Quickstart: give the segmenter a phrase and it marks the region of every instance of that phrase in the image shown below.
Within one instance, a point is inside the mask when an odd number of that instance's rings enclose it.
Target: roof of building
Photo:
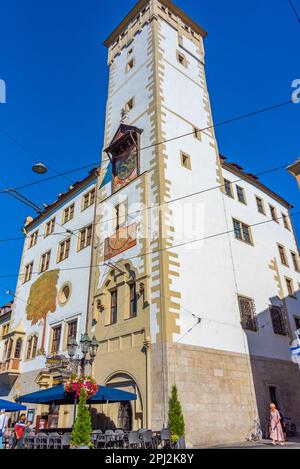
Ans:
[[[13,301],[10,302],[0,307],[0,317],[12,312],[12,309]]]
[[[41,214],[40,214],[34,218],[29,218],[24,228],[28,231],[39,222],[49,215],[51,212],[59,207],[64,203],[71,197],[79,191],[90,181],[96,178],[98,173],[99,167],[95,167],[90,171],[86,177],[80,180],[75,182],[69,186],[67,191],[63,193],[58,194],[57,199],[48,205],[44,204],[44,209]]]
[[[269,188],[267,186],[260,182],[258,176],[254,175],[255,174],[245,172],[243,167],[238,164],[234,162],[227,162],[227,157],[220,155],[220,159],[222,167],[235,174],[241,179],[246,181],[251,184],[257,187],[281,204],[285,206],[289,209],[294,208],[291,204]]]
[[[104,42],[104,46],[109,47],[122,32],[137,15],[150,0],[140,0],[127,15],[123,20],[110,35]],[[202,28],[182,10],[178,7],[170,0],[160,0],[160,2],[168,8],[172,12],[177,15],[181,17],[182,19],[187,25],[192,27],[194,31],[200,35],[205,38],[208,33]]]

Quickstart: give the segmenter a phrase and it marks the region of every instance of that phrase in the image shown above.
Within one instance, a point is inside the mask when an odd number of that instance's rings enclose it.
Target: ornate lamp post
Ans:
[[[81,376],[84,376],[86,367],[88,365],[92,366],[98,351],[99,344],[95,336],[91,339],[86,332],[81,338],[79,346],[75,338],[69,338],[67,345],[67,350],[72,368],[77,372],[79,367]],[[80,349],[82,354],[81,358],[75,356]],[[88,353],[91,358],[88,358]]]
[[[82,335],[79,346],[75,338],[69,338],[67,345],[67,350],[72,370],[77,374],[79,367],[81,376],[84,377],[85,375],[85,370],[87,365],[92,366],[96,356],[98,350],[99,344],[95,336],[91,340],[87,333]],[[74,406],[74,411],[73,424],[75,423],[76,415],[77,399],[75,399]],[[80,350],[82,354],[82,358],[76,357],[76,355]],[[91,358],[88,358],[88,353]]]

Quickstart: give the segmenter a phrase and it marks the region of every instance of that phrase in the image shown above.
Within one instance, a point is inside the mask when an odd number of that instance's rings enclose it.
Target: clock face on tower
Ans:
[[[133,150],[125,156],[118,159],[115,163],[115,174],[119,179],[124,181],[129,178],[135,169],[136,167],[136,152]]]
[[[132,180],[137,177],[137,150],[135,146],[131,143],[121,147],[119,150],[121,152],[115,152],[114,156],[113,187],[113,192],[119,189],[127,184]]]

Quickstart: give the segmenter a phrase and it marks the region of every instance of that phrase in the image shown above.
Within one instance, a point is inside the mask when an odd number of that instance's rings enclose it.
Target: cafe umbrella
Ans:
[[[4,410],[7,412],[15,412],[19,411],[26,410],[26,406],[22,405],[18,403],[4,400],[0,399],[0,410]]]
[[[22,403],[22,402],[35,404],[56,405],[74,405],[74,422],[75,420],[77,400],[74,394],[67,393],[65,390],[64,385],[59,385],[54,387],[28,394],[19,397],[18,402]],[[98,385],[98,391],[94,396],[87,400],[87,404],[104,404],[120,402],[133,401],[137,400],[137,394],[105,386]]]

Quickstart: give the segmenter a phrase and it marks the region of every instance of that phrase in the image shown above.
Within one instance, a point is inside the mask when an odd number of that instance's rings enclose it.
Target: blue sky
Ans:
[[[32,173],[31,166],[37,158],[43,160],[50,168],[49,175],[99,161],[102,146],[108,76],[106,48],[101,44],[134,4],[135,0],[112,0],[106,3],[99,0],[55,0],[39,2],[35,0],[2,0],[0,24],[0,78],[7,83],[7,104],[0,104],[0,126],[11,138],[0,131],[0,149],[1,161],[0,188],[15,187],[41,178]],[[209,33],[206,42],[207,76],[215,123],[267,106],[289,100],[292,92],[291,82],[300,78],[300,65],[299,52],[300,26],[287,0],[254,0],[248,3],[236,0],[176,0],[177,5],[183,9]],[[292,104],[286,107],[219,128],[217,134],[220,151],[232,161],[239,162],[249,172],[257,172],[294,161],[300,154],[299,137],[300,105]],[[31,210],[6,195],[0,195],[0,205],[2,224],[0,239],[19,236],[23,222]],[[295,205],[295,211],[300,210],[299,191],[295,182],[284,170],[260,178],[264,182]],[[23,241],[0,243],[0,276],[18,273]],[[38,204],[50,202],[71,183],[66,178],[59,178],[23,191]],[[0,302],[4,304],[9,298],[4,293],[5,286],[14,290],[16,277],[0,279]],[[295,217],[294,224],[300,236],[300,217]],[[71,181],[83,177],[85,171],[71,175]],[[300,11],[300,0],[294,0],[295,7]],[[24,146],[26,152],[16,142]]]

